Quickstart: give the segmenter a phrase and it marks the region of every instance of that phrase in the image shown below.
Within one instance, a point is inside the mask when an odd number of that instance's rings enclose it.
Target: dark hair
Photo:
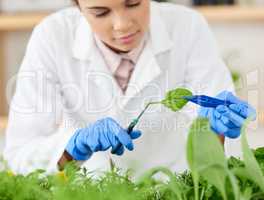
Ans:
[[[79,5],[78,0],[73,0],[73,2],[77,5]]]

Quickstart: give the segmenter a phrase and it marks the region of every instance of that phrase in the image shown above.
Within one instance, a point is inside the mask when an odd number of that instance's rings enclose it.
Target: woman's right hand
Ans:
[[[114,149],[120,144],[120,148],[114,153],[117,155],[123,155],[125,148],[131,151],[134,149],[133,140],[138,138],[141,136],[141,132],[137,130],[138,131],[132,131],[129,135],[126,130],[121,127],[114,119],[110,118],[105,118],[100,120],[99,120],[93,124],[89,125],[87,128],[79,129],[71,138],[66,147],[66,151],[72,156],[74,160],[82,161],[86,160],[90,158],[94,152],[101,151],[105,151],[110,148]]]

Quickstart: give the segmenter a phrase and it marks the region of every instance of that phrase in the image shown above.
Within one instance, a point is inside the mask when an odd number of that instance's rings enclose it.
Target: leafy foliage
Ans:
[[[93,178],[92,174],[83,169],[79,169],[71,167],[60,173],[52,175],[46,175],[42,170],[36,171],[26,176],[18,175],[14,175],[8,171],[4,171],[0,172],[0,200],[73,200],[71,199],[79,200],[83,199],[114,200],[118,199],[123,200],[190,200],[195,199],[194,184],[192,174],[189,170],[179,174],[175,174],[169,170],[161,167],[155,168],[147,172],[136,182],[131,181],[128,173],[121,173],[121,170],[116,169],[112,171],[107,172],[97,179]],[[258,185],[253,182],[250,178],[242,176],[235,176],[239,186],[240,194],[240,200],[244,199],[259,200],[264,199],[264,194]],[[206,173],[206,169],[199,177],[198,187],[199,195],[199,199],[214,200],[222,200],[223,198],[219,189],[214,186],[208,178],[202,175]],[[242,169],[245,165],[243,161],[233,157],[231,157],[228,161],[228,170],[233,172],[234,169]],[[233,192],[230,182],[226,181],[225,190],[229,200],[234,199]],[[255,156],[260,165],[264,165],[264,160],[258,156],[263,154],[263,149],[258,149],[254,151]],[[161,173],[168,177],[168,181],[162,181],[155,178],[157,173]]]
[[[26,176],[20,175],[15,175],[7,170],[0,172],[0,200],[73,200],[86,199],[109,200],[176,200],[192,200],[196,199],[215,200],[220,200],[224,199],[233,200],[259,200],[264,199],[264,192],[262,187],[264,159],[264,148],[260,148],[252,151],[248,147],[245,136],[243,142],[244,161],[233,157],[229,159],[225,158],[223,149],[216,135],[210,131],[207,119],[197,119],[190,130],[188,141],[187,158],[190,166],[190,170],[180,174],[175,174],[166,168],[158,167],[146,172],[144,175],[135,182],[131,180],[129,173],[122,173],[121,170],[114,168],[110,171],[97,178],[93,178],[93,174],[84,169],[80,169],[73,163],[69,164],[64,171],[57,174],[48,175],[42,170],[38,170]],[[166,181],[159,180],[154,176],[161,173],[167,177]]]

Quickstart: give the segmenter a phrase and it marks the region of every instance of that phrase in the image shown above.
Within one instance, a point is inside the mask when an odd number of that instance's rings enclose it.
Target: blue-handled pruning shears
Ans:
[[[191,96],[184,96],[183,98],[189,101],[204,107],[208,107],[215,108],[220,105],[223,105],[228,106],[232,104],[232,102],[226,100],[222,100],[217,98],[209,97],[211,96],[201,95],[195,95]]]

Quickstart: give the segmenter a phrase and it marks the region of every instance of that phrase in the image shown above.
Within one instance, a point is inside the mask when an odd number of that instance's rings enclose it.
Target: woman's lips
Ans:
[[[118,40],[122,42],[120,43],[127,44],[131,43],[134,39],[138,32],[134,32],[136,33],[133,33],[123,37],[119,37]]]

